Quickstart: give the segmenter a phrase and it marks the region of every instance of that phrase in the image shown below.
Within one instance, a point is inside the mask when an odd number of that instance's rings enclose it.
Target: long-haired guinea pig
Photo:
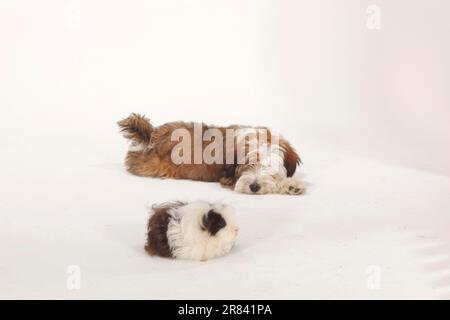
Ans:
[[[152,255],[182,259],[195,260],[201,260],[203,261],[227,254],[233,246],[238,232],[238,228],[235,220],[233,208],[227,205],[217,203],[213,204],[202,201],[190,202],[192,203],[176,202],[172,202],[155,205],[152,208],[152,214],[149,220],[147,230],[147,241],[145,250]]]

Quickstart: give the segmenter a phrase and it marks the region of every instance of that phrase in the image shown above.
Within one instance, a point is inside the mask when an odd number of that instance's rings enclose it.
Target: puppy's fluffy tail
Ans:
[[[144,149],[150,145],[151,135],[153,131],[153,127],[145,116],[133,113],[130,116],[118,122],[118,124],[125,138],[130,139],[134,148],[140,148]]]

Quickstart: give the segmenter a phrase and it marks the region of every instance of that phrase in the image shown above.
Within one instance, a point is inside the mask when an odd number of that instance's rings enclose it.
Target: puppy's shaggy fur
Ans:
[[[292,178],[301,160],[297,153],[287,140],[263,127],[250,127],[235,125],[225,127],[209,126],[205,124],[181,122],[171,122],[158,127],[152,126],[146,117],[136,114],[132,114],[127,118],[118,122],[125,137],[129,139],[131,143],[126,159],[126,164],[128,171],[136,175],[153,177],[196,180],[211,182],[218,182],[239,192],[250,194],[265,194],[269,193],[292,194],[302,194],[306,189],[303,183]],[[213,129],[221,133],[224,158],[231,155],[232,162],[218,163],[212,163],[202,162],[197,164],[193,161],[189,163],[174,163],[172,156],[172,151],[180,141],[173,139],[172,135],[176,129],[182,129],[190,133],[192,150],[191,155],[195,153],[194,146],[195,126],[202,128],[202,132]],[[257,130],[264,129],[266,136],[266,143],[258,147],[257,154],[253,154],[245,135],[246,131]],[[240,162],[237,157],[238,147],[243,145],[245,160],[256,155],[257,162]],[[202,139],[200,147],[202,153],[211,142]],[[227,128],[240,133],[231,137],[227,136]],[[231,152],[225,147],[231,144],[233,147]]]
[[[147,242],[145,248],[149,254],[180,259],[195,260],[207,260],[224,255],[230,251],[234,244],[238,231],[234,215],[234,210],[229,206],[218,203],[213,204],[202,201],[197,201],[191,203],[175,202],[165,203],[153,206],[153,213],[149,220],[147,231]]]

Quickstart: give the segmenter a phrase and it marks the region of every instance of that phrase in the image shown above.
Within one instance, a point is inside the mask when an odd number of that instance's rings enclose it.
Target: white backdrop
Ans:
[[[120,1],[3,1],[1,5],[1,46],[0,55],[1,117],[10,120],[2,126],[5,133],[11,131],[10,124],[20,132],[14,135],[26,139],[27,130],[36,120],[52,118],[52,127],[40,126],[33,130],[33,135],[45,137],[53,132],[73,138],[80,129],[95,133],[131,111],[144,112],[157,123],[178,119],[189,119],[220,123],[238,122],[267,124],[286,131],[295,130],[304,135],[318,136],[333,144],[338,140],[355,152],[366,152],[384,159],[448,174],[450,166],[448,123],[450,119],[449,74],[450,69],[449,4],[446,0],[362,1],[358,0],[282,1],[253,0],[249,1],[135,1],[125,4]],[[366,27],[368,5],[377,4],[381,11],[381,30],[371,30]]]
[[[70,0],[14,1],[0,0],[0,146],[2,150],[1,180],[3,240],[8,250],[9,262],[0,262],[0,274],[13,296],[66,297],[55,287],[44,288],[30,279],[37,275],[59,281],[51,276],[59,268],[49,263],[42,272],[28,273],[29,262],[21,234],[41,230],[29,239],[39,250],[51,243],[52,260],[62,257],[56,242],[64,243],[77,252],[86,250],[61,239],[66,232],[59,227],[78,221],[80,230],[97,216],[95,212],[87,213],[80,208],[95,209],[102,212],[100,225],[108,224],[106,212],[111,209],[102,200],[96,205],[85,199],[123,197],[121,204],[110,205],[116,210],[129,210],[131,201],[137,201],[133,210],[141,210],[144,201],[162,201],[181,192],[161,191],[158,182],[127,176],[120,164],[127,148],[119,134],[115,122],[133,112],[145,113],[156,124],[177,120],[194,120],[220,124],[268,125],[283,132],[298,148],[304,161],[307,180],[317,189],[328,183],[330,190],[341,187],[333,179],[344,180],[358,190],[371,184],[391,169],[412,170],[423,177],[407,174],[407,180],[392,178],[399,183],[386,190],[386,202],[401,188],[413,187],[416,196],[426,185],[431,198],[423,198],[417,216],[424,216],[429,201],[438,208],[448,209],[448,177],[450,173],[450,17],[450,3],[446,0],[347,0],[283,1],[267,0],[176,0],[160,1]],[[373,4],[381,13],[379,29],[368,28],[367,22],[372,15],[365,10]],[[374,176],[365,177],[366,166],[355,164],[354,159],[373,162],[382,167],[373,168]],[[297,297],[293,288],[284,290],[280,284],[277,297]],[[213,189],[211,196],[236,198],[239,207],[239,197]],[[59,214],[78,208],[81,220]],[[402,296],[403,284],[387,294],[388,298]],[[396,210],[409,213],[401,204],[410,201],[400,196]],[[118,181],[115,177],[131,189],[110,190]],[[330,297],[326,284],[314,296]],[[325,200],[311,193],[309,200],[312,205]],[[104,294],[99,288],[84,294],[94,296]],[[336,162],[345,166],[327,168]],[[141,241],[140,235],[126,238]],[[150,193],[146,182],[156,189]],[[256,200],[245,198],[247,205]],[[420,287],[416,296],[424,296]],[[434,178],[442,183],[435,187]],[[92,205],[80,206],[85,200]],[[339,192],[353,193],[345,188]]]

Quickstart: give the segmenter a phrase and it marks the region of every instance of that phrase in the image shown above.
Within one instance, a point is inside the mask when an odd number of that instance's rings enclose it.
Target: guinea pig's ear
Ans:
[[[219,214],[212,210],[211,209],[208,213],[204,214],[202,221],[202,227],[206,230],[212,235],[214,236],[218,231],[226,226],[226,223],[224,219],[221,214]]]

